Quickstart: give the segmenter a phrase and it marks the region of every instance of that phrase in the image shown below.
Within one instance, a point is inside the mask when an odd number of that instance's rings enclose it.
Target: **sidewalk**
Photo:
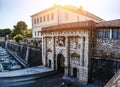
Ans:
[[[27,68],[18,70],[10,71],[0,72],[0,77],[8,77],[21,76],[29,75],[38,74],[42,73],[47,72],[53,71],[51,68],[43,66],[37,66],[35,67]]]

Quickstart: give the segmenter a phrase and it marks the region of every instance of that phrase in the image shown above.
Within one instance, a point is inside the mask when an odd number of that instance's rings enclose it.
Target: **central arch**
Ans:
[[[57,57],[57,71],[64,72],[64,62],[65,60],[63,55],[62,54],[58,54]]]

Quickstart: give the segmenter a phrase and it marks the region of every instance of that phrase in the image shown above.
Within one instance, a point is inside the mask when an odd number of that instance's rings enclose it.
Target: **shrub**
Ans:
[[[20,34],[18,34],[13,37],[16,42],[18,42],[23,39],[23,36]]]

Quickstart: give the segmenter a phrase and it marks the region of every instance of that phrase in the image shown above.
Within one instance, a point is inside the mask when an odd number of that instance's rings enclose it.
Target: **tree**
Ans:
[[[13,37],[16,42],[18,42],[23,39],[23,36],[20,34],[18,34]]]
[[[11,32],[12,31],[8,28],[4,29],[0,29],[0,37],[5,37],[5,36],[10,34]]]
[[[23,37],[25,34],[26,29],[27,31],[27,26],[25,22],[24,21],[20,21],[17,23],[18,24],[14,26],[13,32],[13,36],[18,35],[16,34],[21,34]]]
[[[32,37],[32,30],[31,29],[27,29],[25,33],[25,37]]]

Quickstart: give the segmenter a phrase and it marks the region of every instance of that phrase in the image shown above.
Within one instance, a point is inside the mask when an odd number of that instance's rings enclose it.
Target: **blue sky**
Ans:
[[[119,19],[120,19],[120,0],[0,0],[0,29],[9,28],[13,29],[14,24],[15,26],[18,21],[25,21],[28,26],[28,28],[31,28],[31,18],[30,16],[40,11],[50,7],[54,5],[52,4],[61,4],[59,5],[71,4],[77,7],[80,7],[82,5],[84,10],[86,10],[106,20]]]

